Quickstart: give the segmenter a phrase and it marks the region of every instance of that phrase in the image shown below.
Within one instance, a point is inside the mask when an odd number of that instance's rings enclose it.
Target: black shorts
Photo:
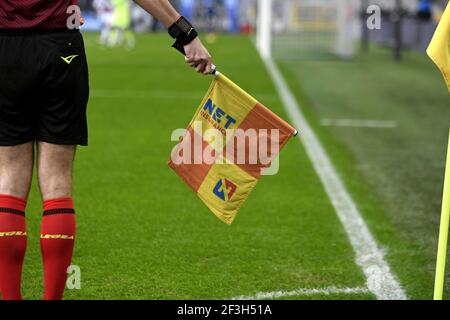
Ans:
[[[88,139],[86,114],[89,92],[88,70],[83,40],[82,36],[78,30],[28,31],[0,30],[0,146],[13,146],[36,140],[55,144],[72,145],[87,145]]]

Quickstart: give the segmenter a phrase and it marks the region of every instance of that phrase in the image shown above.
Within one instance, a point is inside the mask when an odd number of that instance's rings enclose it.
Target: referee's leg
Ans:
[[[43,201],[44,210],[41,231],[41,248],[44,265],[44,300],[62,300],[67,277],[67,268],[70,266],[74,247],[76,223],[75,222],[75,212],[72,197],[72,168],[76,150],[76,146],[72,145],[60,145],[43,142],[38,142],[38,161],[37,161],[39,185]]]
[[[0,146],[0,290],[3,300],[21,300],[21,279],[22,269],[26,248],[27,238],[26,233],[25,212],[26,204],[31,184],[33,168],[33,143],[30,142],[16,146]]]

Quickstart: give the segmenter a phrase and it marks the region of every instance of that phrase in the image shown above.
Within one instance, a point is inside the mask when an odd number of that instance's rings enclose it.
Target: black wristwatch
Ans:
[[[197,32],[189,21],[185,17],[181,16],[168,30],[169,33],[172,38],[176,39],[175,43],[172,46],[183,54],[185,54],[184,46],[192,42],[192,41],[199,36]]]

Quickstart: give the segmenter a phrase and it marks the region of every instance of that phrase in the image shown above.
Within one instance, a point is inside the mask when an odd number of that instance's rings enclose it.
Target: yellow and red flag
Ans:
[[[208,91],[179,144],[174,148],[169,165],[189,186],[215,215],[225,223],[232,224],[239,210],[258,182],[264,169],[268,168],[281,149],[297,131],[292,127],[222,74],[218,73],[212,83]]]
[[[443,75],[446,83],[450,92],[450,1],[446,9],[443,14],[432,40],[427,50],[427,53],[429,56],[439,68]]]

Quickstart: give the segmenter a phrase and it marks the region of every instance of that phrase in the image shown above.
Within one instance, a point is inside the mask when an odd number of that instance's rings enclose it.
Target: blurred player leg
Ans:
[[[10,147],[0,147],[0,292],[4,300],[21,300],[21,278],[23,262],[25,254],[27,242],[25,216],[25,209],[32,178],[33,164],[33,143],[22,144],[22,145]]]
[[[76,147],[71,145],[56,145],[43,142],[39,142],[38,147],[38,172],[39,184],[43,202],[44,212],[41,231],[41,249],[43,257],[44,267],[44,300],[58,300],[62,299],[67,277],[67,268],[70,266],[73,252],[76,227],[74,207],[72,197],[72,170]]]
[[[125,30],[125,38],[126,48],[130,50],[134,48],[136,43],[136,40],[133,31],[130,29],[132,28],[129,28]]]
[[[102,45],[106,45],[111,31],[112,17],[113,7],[109,0],[94,0],[93,5],[101,22],[101,32],[99,42]]]
[[[216,42],[217,40],[216,20],[217,2],[213,0],[203,0],[204,11],[205,19],[207,23],[207,33],[205,38],[207,42],[211,44]]]
[[[101,29],[100,40],[99,41],[101,45],[106,45],[110,36],[112,25],[112,17],[110,13],[102,13],[100,17],[101,17],[102,25]]]
[[[112,27],[113,29],[109,38],[108,44],[110,47],[119,46],[125,44],[129,50],[135,46],[135,40],[133,32],[131,30],[131,17],[130,6],[127,0],[113,0],[114,8]]]
[[[108,47],[115,47],[121,45],[123,42],[123,30],[119,28],[118,28],[113,25],[111,29],[107,43]]]
[[[99,40],[99,44],[104,45],[106,45],[111,31],[111,29],[110,27],[106,27],[102,26],[102,28]]]

